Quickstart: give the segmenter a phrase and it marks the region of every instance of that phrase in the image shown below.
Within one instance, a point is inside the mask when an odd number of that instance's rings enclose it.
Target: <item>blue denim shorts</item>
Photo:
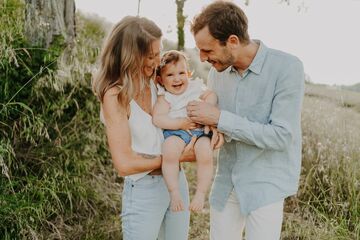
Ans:
[[[180,137],[187,145],[190,142],[192,137],[195,136],[198,138],[205,136],[211,138],[212,134],[212,132],[210,132],[207,134],[204,133],[203,129],[199,130],[195,129],[196,130],[191,130],[189,131],[193,134],[191,136],[187,131],[183,130],[164,130],[163,133],[165,139],[171,136],[176,136]]]

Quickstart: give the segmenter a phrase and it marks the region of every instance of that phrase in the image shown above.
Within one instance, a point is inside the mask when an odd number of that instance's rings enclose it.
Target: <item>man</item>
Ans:
[[[187,108],[188,115],[193,121],[203,124],[216,126],[220,132],[224,133],[226,141],[219,153],[218,167],[210,197],[211,210],[210,215],[210,235],[212,240],[225,240],[242,239],[244,227],[247,240],[279,239],[283,217],[283,205],[285,197],[297,193],[301,162],[301,108],[304,89],[304,72],[302,62],[292,55],[266,47],[261,41],[249,39],[247,19],[241,8],[230,2],[217,1],[207,6],[194,20],[191,27],[200,55],[201,61],[207,61],[212,64],[208,79],[209,87],[218,94],[219,108],[203,102],[190,102]]]

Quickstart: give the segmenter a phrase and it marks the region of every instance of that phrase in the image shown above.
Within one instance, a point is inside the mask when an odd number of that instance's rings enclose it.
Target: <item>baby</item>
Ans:
[[[153,111],[153,123],[164,130],[163,134],[165,139],[162,149],[163,158],[162,165],[162,172],[170,194],[172,211],[180,211],[184,210],[184,204],[181,198],[178,181],[179,159],[185,147],[191,140],[193,136],[197,137],[194,147],[197,165],[197,187],[195,195],[190,204],[189,210],[197,212],[203,209],[206,194],[210,186],[213,172],[213,165],[212,161],[213,155],[213,150],[210,143],[211,133],[208,126],[201,128],[187,117],[186,107],[189,102],[194,100],[205,101],[212,104],[217,104],[217,97],[215,93],[206,89],[206,87],[200,79],[191,80],[188,76],[189,72],[185,55],[178,51],[172,50],[165,53],[162,58],[156,73],[156,79],[159,84],[159,95]]]

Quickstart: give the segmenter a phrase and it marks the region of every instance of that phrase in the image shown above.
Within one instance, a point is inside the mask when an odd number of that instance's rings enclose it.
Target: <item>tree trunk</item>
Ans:
[[[25,11],[25,34],[29,42],[33,45],[45,47],[49,47],[56,37],[62,36],[66,44],[73,44],[75,36],[75,4],[74,0],[25,0],[26,4]]]
[[[177,10],[177,24],[178,42],[178,50],[184,50],[185,41],[184,30],[184,26],[186,18],[183,13],[184,4],[186,0],[176,0]]]

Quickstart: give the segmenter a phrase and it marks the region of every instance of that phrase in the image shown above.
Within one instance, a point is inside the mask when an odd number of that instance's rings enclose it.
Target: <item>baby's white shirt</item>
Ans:
[[[207,89],[206,85],[204,84],[202,79],[198,78],[197,78],[193,80],[189,78],[189,83],[187,88],[183,93],[179,95],[175,95],[165,90],[165,92],[163,87],[159,86],[158,87],[158,95],[164,95],[165,100],[170,104],[170,108],[169,115],[172,118],[178,118],[187,117],[187,114],[186,107],[189,102],[195,100],[201,101],[200,97]]]

